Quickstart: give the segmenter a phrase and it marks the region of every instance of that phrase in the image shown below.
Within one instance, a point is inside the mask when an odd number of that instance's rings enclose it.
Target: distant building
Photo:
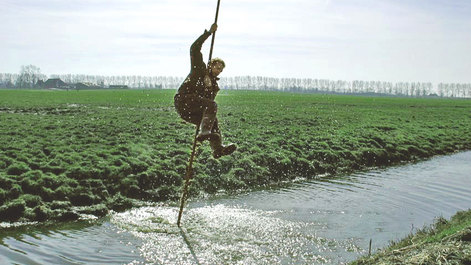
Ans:
[[[51,78],[53,79],[48,79],[43,85],[44,88],[62,88],[67,89],[69,88],[68,84],[64,82],[59,78]]]
[[[128,89],[128,86],[126,85],[110,85],[109,88],[112,89]]]
[[[79,82],[74,85],[75,89],[93,89],[100,88],[94,84],[87,82]]]
[[[101,84],[98,85],[93,83],[87,82],[79,82],[75,84],[74,83],[73,87],[78,90],[83,89],[81,90],[90,89],[101,89],[105,87]]]

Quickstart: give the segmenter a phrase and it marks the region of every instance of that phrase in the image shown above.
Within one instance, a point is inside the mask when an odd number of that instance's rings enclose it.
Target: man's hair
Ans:
[[[212,66],[217,63],[223,64],[222,65],[225,69],[225,62],[220,58],[217,57],[210,60],[210,66]]]

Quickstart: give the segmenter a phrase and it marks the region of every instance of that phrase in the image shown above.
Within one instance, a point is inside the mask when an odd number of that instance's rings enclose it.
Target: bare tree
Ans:
[[[17,80],[16,81],[16,87],[19,88],[33,88],[37,81],[45,79],[46,76],[42,74],[39,67],[32,65],[27,65],[25,66],[21,66],[20,74]]]

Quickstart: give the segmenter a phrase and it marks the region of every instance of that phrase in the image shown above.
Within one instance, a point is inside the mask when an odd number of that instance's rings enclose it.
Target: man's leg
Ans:
[[[217,140],[217,138],[220,138],[219,134],[215,133],[213,133],[213,126],[216,120],[217,109],[217,105],[214,101],[207,99],[201,98],[203,99],[200,99],[201,104],[203,107],[204,111],[201,120],[200,127],[200,131],[196,138],[198,140],[196,141],[213,140]]]
[[[196,97],[192,95],[179,95],[175,95],[174,104],[177,111],[181,118],[186,121],[193,124],[198,125],[200,124],[203,111],[201,104],[198,104]]]
[[[194,124],[200,126],[200,131],[197,137],[197,141],[211,140],[211,139],[219,137],[220,134],[212,133],[213,124],[216,119],[217,108],[217,104],[212,100],[204,98],[199,97],[194,95],[179,95],[175,97],[175,106],[177,110],[181,117],[186,121]]]
[[[216,134],[220,137],[214,137],[216,138],[210,140],[210,145],[213,151],[213,156],[216,160],[217,159],[223,156],[232,154],[237,148],[238,147],[234,144],[230,144],[226,146],[222,145],[222,139],[220,131],[218,126],[218,122],[217,118],[216,118],[213,125],[212,132]]]

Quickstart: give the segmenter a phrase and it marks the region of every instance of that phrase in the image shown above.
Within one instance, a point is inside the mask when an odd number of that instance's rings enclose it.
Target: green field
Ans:
[[[121,210],[131,207],[136,201],[158,201],[178,199],[195,129],[193,125],[182,122],[172,107],[174,90],[45,91],[26,91],[0,90],[0,219],[5,221],[30,220],[67,220],[77,218],[77,213],[105,214],[110,209]],[[208,144],[199,149],[191,191],[192,196],[251,189],[293,180],[314,178],[327,175],[343,174],[376,166],[385,166],[471,148],[471,100],[463,100],[349,96],[250,91],[223,91],[218,96],[220,126],[224,139],[238,144],[239,148],[234,155],[217,160],[213,159]]]

